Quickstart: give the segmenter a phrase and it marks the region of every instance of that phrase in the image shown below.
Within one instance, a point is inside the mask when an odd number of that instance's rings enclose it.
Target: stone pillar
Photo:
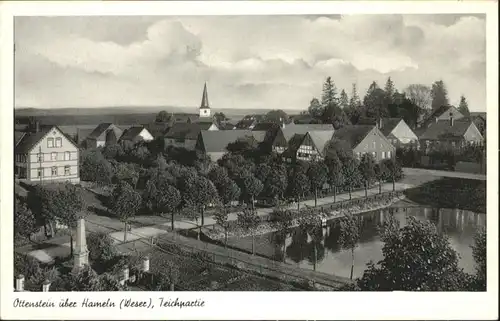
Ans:
[[[86,242],[85,221],[84,219],[79,219],[77,222],[76,238],[75,241],[74,256],[73,254],[74,262],[73,273],[77,273],[86,265],[88,265],[88,258],[89,252],[87,248]]]
[[[42,285],[42,291],[44,292],[48,292],[50,288],[51,283],[48,279],[44,281]]]
[[[16,292],[20,292],[24,291],[24,283],[25,279],[23,275],[21,274],[16,277],[16,286],[15,288]]]

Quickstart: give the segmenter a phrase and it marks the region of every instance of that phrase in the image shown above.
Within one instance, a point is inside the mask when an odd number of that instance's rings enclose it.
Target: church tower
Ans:
[[[199,117],[201,117],[206,118],[211,117],[211,112],[209,104],[207,90],[207,86],[205,82],[203,93],[201,104],[199,110]]]

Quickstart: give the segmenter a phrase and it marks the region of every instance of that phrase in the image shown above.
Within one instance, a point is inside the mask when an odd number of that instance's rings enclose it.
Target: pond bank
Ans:
[[[348,208],[329,210],[325,210],[317,214],[324,220],[329,221],[342,217],[347,213],[354,215],[361,214],[370,211],[379,210],[390,206],[406,198],[404,194],[399,195],[397,194],[391,198],[373,199],[366,200],[369,202],[362,202],[365,200],[357,200],[358,205],[355,202]],[[202,233],[209,238],[217,241],[224,240],[225,236],[224,230],[219,225],[212,225],[210,228],[206,226],[207,227],[202,228]],[[261,235],[277,231],[277,229],[269,222],[265,221],[262,222],[254,233],[254,235]],[[236,226],[228,230],[228,237],[244,237],[251,236],[251,233],[243,230],[237,226]],[[297,217],[290,228],[298,227]]]

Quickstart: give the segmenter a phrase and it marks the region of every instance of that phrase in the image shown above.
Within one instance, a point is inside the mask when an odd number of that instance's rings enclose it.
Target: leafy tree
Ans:
[[[382,183],[388,176],[388,170],[384,162],[380,162],[374,165],[374,174],[379,183],[379,194],[381,194],[382,184]]]
[[[238,200],[239,197],[241,193],[241,191],[237,184],[232,180],[228,177],[227,179],[220,184],[221,185],[216,186],[218,193],[224,209],[225,212],[227,208],[227,205],[231,203],[233,201]]]
[[[256,178],[260,180],[261,182],[265,182],[267,178],[271,173],[272,169],[270,165],[266,163],[260,163],[262,164],[258,164],[255,169],[255,174]]]
[[[228,120],[229,120],[226,115],[222,112],[216,112],[213,116],[215,120],[215,122],[219,125],[223,123]]]
[[[143,194],[143,201],[147,208],[158,213],[162,216],[169,213],[171,220],[171,228],[174,232],[175,212],[181,202],[181,196],[179,190],[170,184],[168,180],[165,176],[161,175],[154,179],[152,179],[147,182],[145,190]]]
[[[359,171],[364,182],[365,192],[365,197],[367,197],[367,189],[370,184],[370,183],[375,177],[375,169],[374,171],[375,164],[375,160],[371,154],[366,153],[362,157],[359,166]]]
[[[293,197],[293,198],[297,203],[297,210],[300,210],[300,201],[311,188],[309,178],[304,172],[294,169],[290,171],[290,175],[288,179],[289,184],[288,185],[288,189],[289,195]]]
[[[207,178],[198,176],[189,184],[189,191],[186,192],[188,193],[186,196],[189,203],[195,205],[200,210],[201,218],[201,226],[205,225],[204,224],[204,211],[207,205],[215,203],[217,201],[218,195],[217,191],[213,183],[209,180]]]
[[[244,177],[239,180],[239,184],[241,191],[241,195],[244,197],[242,198],[252,204],[252,209],[254,210],[255,201],[255,197],[259,195],[262,191],[264,187],[263,183],[257,178],[251,174],[245,177]]]
[[[107,161],[99,150],[91,150],[84,153],[82,157],[82,160],[80,168],[80,176],[83,181],[90,181],[99,183],[104,184],[110,184],[113,174],[113,170],[111,164]]]
[[[320,119],[323,114],[324,110],[323,106],[321,104],[317,98],[313,98],[310,103],[308,110],[309,115],[315,119]]]
[[[486,228],[479,228],[477,232],[475,233],[474,238],[474,243],[472,247],[473,253],[473,257],[475,261],[476,265],[476,283],[477,289],[481,291],[485,291],[486,289],[487,261],[487,257],[486,253],[487,249],[486,244]]]
[[[36,218],[32,211],[27,207],[25,203],[22,203],[16,196],[15,201],[14,224],[14,229],[15,239],[20,238],[18,237],[30,239],[31,235],[37,231],[38,229]]]
[[[56,198],[52,202],[51,206],[53,214],[60,222],[67,226],[70,230],[70,241],[71,255],[73,255],[73,231],[76,227],[77,220],[83,215],[82,211],[84,207],[84,203],[81,195],[81,191],[78,190],[78,188],[71,184],[65,184],[64,189],[58,190],[56,193]]]
[[[441,107],[442,106],[448,106],[449,104],[448,93],[445,85],[443,81],[441,80],[434,82],[432,85],[431,93],[432,101],[431,105],[433,110],[434,110]]]
[[[343,172],[344,182],[347,185],[349,193],[349,199],[353,199],[351,193],[352,189],[359,180],[358,160],[351,158],[351,159],[347,159],[344,163],[342,168]]]
[[[109,261],[116,257],[117,252],[113,244],[113,239],[106,233],[101,232],[99,233],[90,233],[87,237],[87,245],[89,252],[89,258],[93,261],[97,262],[102,263]]]
[[[90,266],[86,265],[76,275],[72,274],[69,275],[68,284],[68,291],[102,291],[100,281],[100,279],[98,275]]]
[[[227,169],[224,167],[218,166],[214,166],[208,174],[207,178],[208,177],[216,187],[222,185],[228,179],[230,179],[228,173]]]
[[[376,82],[373,82],[370,86],[363,100],[364,109],[364,113],[366,117],[370,118],[374,118],[387,117],[388,115],[387,105],[385,103],[386,95],[384,91],[378,86]]]
[[[150,153],[147,147],[142,145],[138,145],[131,151],[131,155],[132,157],[135,161],[136,162],[140,164],[144,164],[149,157],[150,157]]]
[[[310,209],[305,209],[298,219],[299,228],[310,236],[312,240],[313,250],[314,248],[313,255],[313,270],[316,271],[316,267],[318,259],[318,246],[322,240],[322,224],[321,219],[315,212]]]
[[[123,222],[125,227],[124,234],[124,241],[127,241],[128,223],[132,217],[134,217],[140,208],[142,201],[141,195],[133,189],[131,185],[125,182],[120,182],[115,188],[112,193],[111,198],[111,209],[119,218]]]
[[[396,161],[392,159],[382,161],[387,169],[388,176],[391,178],[393,185],[393,191],[395,191],[395,181],[402,176],[402,170],[400,164]]]
[[[167,114],[167,111],[161,111],[156,115],[155,122],[165,123],[169,121],[170,120],[170,116],[168,112]]]
[[[323,188],[323,186],[326,182],[328,177],[328,169],[324,162],[312,162],[309,166],[307,173],[309,180],[312,191],[313,189],[315,200],[315,208],[317,205],[317,200],[318,190]]]
[[[343,88],[340,94],[339,103],[339,107],[344,110],[346,110],[349,106],[349,99],[347,95],[347,94]]]
[[[175,291],[175,285],[179,282],[180,276],[180,270],[178,266],[173,262],[171,261],[167,261],[166,266],[166,275],[165,274],[162,276],[166,276],[169,283],[170,285],[170,291]]]
[[[214,217],[216,223],[224,229],[224,244],[227,249],[228,232],[228,228],[229,230],[230,223],[228,220],[228,214],[225,208],[225,207],[215,212]]]
[[[126,163],[118,162],[114,170],[114,181],[116,182],[125,181],[134,187],[136,186],[139,179],[139,174],[136,170],[135,165],[130,163]]]
[[[349,119],[352,124],[356,124],[358,121],[361,115],[362,110],[362,104],[357,91],[357,87],[356,84],[353,84],[352,87],[351,97],[349,103],[348,109],[346,110],[345,111]]]
[[[428,110],[431,105],[431,90],[428,86],[421,84],[412,84],[405,88],[404,92],[406,97],[414,104],[423,110]]]
[[[336,153],[331,156],[325,159],[325,163],[328,169],[328,183],[333,186],[334,194],[334,202],[336,202],[336,195],[338,188],[344,184],[344,175],[342,163]]]
[[[195,220],[196,224],[198,228],[197,239],[200,240],[201,229],[201,225],[197,224],[200,217],[199,207],[197,205],[187,202],[183,201],[182,206],[180,210],[180,215],[189,219]]]
[[[283,122],[288,123],[289,121],[289,116],[283,110],[279,109],[277,110],[272,110],[267,113],[265,117],[266,121],[276,123],[281,125]]]
[[[353,158],[353,152],[349,145],[346,141],[335,138],[329,141],[328,141],[324,149],[325,158],[332,158],[337,157],[342,163],[346,161],[346,159]]]
[[[118,158],[123,157],[124,153],[122,145],[115,143],[108,143],[110,144],[106,144],[102,151],[103,156],[107,159],[113,159],[117,160]]]
[[[458,111],[465,116],[468,117],[470,116],[470,112],[468,107],[468,103],[465,97],[465,96],[462,95],[460,98],[460,102],[459,104]]]
[[[57,196],[55,189],[49,189],[43,186],[39,185],[34,187],[32,191],[29,192],[27,199],[28,208],[30,209],[35,216],[36,220],[42,224],[45,228],[45,234],[50,237],[54,237],[55,230],[54,227],[54,221],[56,217],[53,207],[53,201]]]
[[[362,277],[357,282],[361,290],[384,291],[464,291],[470,286],[467,275],[458,267],[458,256],[456,252],[451,246],[447,237],[438,233],[435,225],[427,221],[420,221],[413,217],[409,217],[407,226],[399,229],[395,226],[389,228],[385,227],[381,236],[384,245],[382,251],[385,258],[376,264],[370,262]]]
[[[252,255],[255,255],[255,233],[260,223],[260,218],[254,211],[249,208],[246,208],[237,214],[237,224],[245,231],[251,233],[252,237]]]
[[[354,216],[350,214],[346,214],[340,221],[340,230],[339,243],[342,248],[346,249],[351,251],[352,264],[351,265],[350,279],[354,278],[353,277],[354,263],[354,251],[357,246],[360,239],[361,222],[358,216]]]
[[[280,235],[280,239],[283,239],[282,250],[283,255],[282,258],[283,262],[285,262],[286,254],[285,247],[286,243],[286,239],[290,232],[291,227],[293,226],[294,216],[291,210],[277,207],[273,211],[270,215],[270,221],[272,226],[277,229],[277,231]]]
[[[126,290],[126,286],[120,284],[119,280],[116,277],[109,273],[104,273],[100,275],[99,274],[98,279],[99,291],[122,291]]]
[[[282,198],[283,194],[286,190],[288,184],[287,179],[286,168],[282,165],[276,165],[271,168],[271,171],[267,177],[264,182],[264,191],[268,197],[272,197],[278,200]]]

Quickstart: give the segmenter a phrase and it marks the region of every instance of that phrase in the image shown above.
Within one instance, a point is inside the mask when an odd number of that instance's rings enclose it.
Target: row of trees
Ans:
[[[363,99],[360,98],[356,84],[353,84],[350,97],[343,88],[339,93],[334,81],[331,77],[327,77],[323,85],[321,99],[313,98],[308,108],[308,113],[319,122],[330,123],[337,127],[349,124],[356,124],[362,118],[397,117],[403,118],[409,125],[414,127],[420,120],[425,118],[434,110],[442,106],[450,105],[446,86],[442,80],[435,81],[431,87],[421,84],[412,84],[408,86],[400,93],[396,88],[391,78],[387,79],[383,89],[375,81],[371,83]],[[462,94],[458,108],[465,116],[469,116],[468,102]]]

